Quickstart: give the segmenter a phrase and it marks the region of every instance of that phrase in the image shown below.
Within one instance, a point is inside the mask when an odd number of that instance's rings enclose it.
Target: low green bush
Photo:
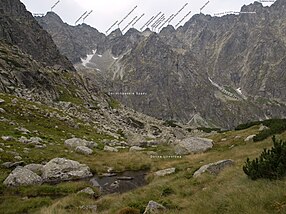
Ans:
[[[253,160],[251,161],[248,157],[245,164],[243,167],[243,170],[247,176],[254,180],[261,178],[269,179],[273,180],[274,179],[280,179],[286,175],[286,141],[281,141],[283,140],[277,141],[274,135],[272,139],[274,145],[270,150],[264,149],[264,150],[260,156],[260,157]]]

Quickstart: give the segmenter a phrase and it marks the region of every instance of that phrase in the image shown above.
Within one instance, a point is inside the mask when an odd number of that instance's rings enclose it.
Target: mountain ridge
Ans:
[[[158,34],[146,31],[141,32],[131,29],[123,35],[119,28],[114,30],[106,39],[100,52],[94,53],[89,61],[94,66],[88,67],[76,64],[79,73],[89,69],[102,80],[99,84],[105,92],[131,92],[138,91],[149,92],[147,96],[141,98],[121,96],[113,96],[126,105],[146,114],[167,120],[176,120],[188,123],[195,115],[199,115],[211,124],[226,128],[230,128],[238,124],[252,120],[286,116],[285,103],[286,103],[285,84],[286,79],[284,70],[286,57],[285,28],[285,0],[279,0],[269,7],[263,7],[261,3],[256,2],[242,7],[239,15],[232,14],[219,17],[201,14],[196,14],[182,26],[175,30],[172,26],[165,27]],[[193,64],[187,62],[192,60]]]

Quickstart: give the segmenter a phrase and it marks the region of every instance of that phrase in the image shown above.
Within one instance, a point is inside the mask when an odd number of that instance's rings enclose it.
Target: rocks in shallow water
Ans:
[[[133,180],[135,178],[131,177],[124,176],[120,177],[117,177],[118,180]]]
[[[87,147],[91,149],[97,147],[98,145],[98,144],[92,141],[88,141],[83,139],[77,138],[73,138],[65,140],[64,144],[68,147],[72,149],[74,149],[79,146],[83,146]]]
[[[104,173],[99,176],[104,177],[113,177],[118,175],[115,173]]]
[[[162,205],[154,201],[149,201],[149,202],[143,214],[153,214],[164,213],[165,210],[166,212],[166,208]]]
[[[4,152],[4,149],[0,148],[0,152]]]
[[[101,186],[95,178],[91,178],[93,179],[89,179],[91,180],[89,181],[92,186],[100,189],[101,192],[102,188]]]
[[[104,146],[104,151],[113,152],[118,152],[118,149],[108,146]]]
[[[90,177],[93,175],[90,171],[89,167],[84,164],[80,164],[79,162],[62,158],[55,158],[48,162],[43,168],[43,173],[42,178],[43,176],[44,181],[51,182],[58,182],[63,181],[80,179]]]
[[[41,184],[42,182],[42,178],[35,173],[29,170],[22,167],[17,167],[17,168],[13,170],[3,183],[4,185],[9,186],[13,186],[30,185]]]
[[[194,173],[193,177],[197,177],[206,172],[217,175],[218,174],[226,167],[230,166],[234,164],[234,161],[232,160],[222,160],[217,162],[208,164],[203,166],[198,170]]]
[[[133,152],[146,150],[144,148],[137,146],[132,146],[131,148],[130,146],[129,152]]]
[[[247,139],[246,137],[244,141],[247,142],[254,140],[252,139],[257,135],[251,135],[247,137]]]
[[[177,168],[170,168],[162,170],[155,172],[156,177],[157,176],[164,176],[169,175],[175,173],[176,169]]]
[[[175,153],[178,155],[185,155],[193,153],[205,152],[213,147],[213,140],[205,138],[191,137],[189,138],[187,138],[179,142],[175,147]]]
[[[86,155],[91,155],[93,152],[93,150],[85,146],[79,146],[77,147],[76,147],[75,151],[78,153]]]
[[[5,102],[5,100],[1,99],[0,100],[0,104],[6,103]]]
[[[0,113],[5,113],[6,111],[2,108],[0,108]]]

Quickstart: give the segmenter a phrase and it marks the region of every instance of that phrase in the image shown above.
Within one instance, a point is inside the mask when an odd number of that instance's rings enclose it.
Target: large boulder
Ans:
[[[89,167],[84,164],[80,164],[79,162],[62,158],[55,158],[50,161],[43,167],[43,171],[42,178],[47,182],[58,182],[63,181],[80,179],[90,177],[93,175],[90,171]]]
[[[185,155],[193,153],[197,153],[204,152],[212,148],[213,146],[213,140],[205,138],[191,137],[178,142],[176,146],[175,147],[175,153],[178,155]]]
[[[157,176],[164,176],[169,175],[175,173],[176,169],[174,168],[170,168],[162,170],[155,172],[156,177]]]
[[[194,173],[193,177],[197,177],[206,172],[208,172],[215,175],[219,174],[224,168],[230,166],[234,164],[234,161],[232,160],[222,160],[217,162],[208,164],[203,166],[198,170]]]
[[[88,141],[83,139],[77,138],[73,138],[65,140],[64,144],[68,147],[72,149],[74,149],[79,146],[84,146],[92,149],[93,148],[97,147],[98,146],[97,143],[96,143],[92,141]]]
[[[166,208],[162,205],[154,201],[149,201],[149,202],[143,214],[153,214],[164,213],[166,210]]]
[[[4,185],[9,186],[14,186],[31,185],[40,184],[43,182],[42,178],[35,173],[30,170],[27,169],[19,166],[20,167],[15,168],[5,180],[3,183]]]

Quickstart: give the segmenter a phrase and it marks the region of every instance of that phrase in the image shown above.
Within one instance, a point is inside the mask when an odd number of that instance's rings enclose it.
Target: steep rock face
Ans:
[[[87,54],[91,54],[96,49],[99,53],[103,52],[103,46],[102,46],[105,42],[106,38],[104,34],[100,33],[95,29],[89,26],[90,25],[83,24],[75,26],[71,26],[63,22],[60,17],[56,14],[52,12],[48,12],[44,17],[36,17],[36,19],[43,28],[52,36],[54,41],[59,48],[61,53],[69,58],[73,63],[77,63],[81,62],[81,58],[85,58]]]
[[[277,99],[284,102],[286,101],[285,87],[286,73],[285,75],[286,47],[285,37],[286,25],[286,0],[278,0],[269,8],[263,7],[261,3],[256,2],[250,5],[242,7],[241,12],[257,12],[253,14],[228,15],[219,18],[202,15],[196,15],[182,27],[173,36],[180,39],[184,43],[189,44],[189,47],[197,53],[201,61],[204,62],[210,76],[218,84],[235,88],[240,88],[245,95],[256,96],[262,96],[267,99]]]
[[[73,66],[66,57],[62,56],[59,52],[50,35],[44,30],[41,27],[33,17],[26,9],[24,5],[18,0],[1,0],[0,11],[0,39],[5,41],[11,44],[16,45],[24,52],[32,56],[37,61],[49,66],[60,65],[65,69],[74,70]]]

